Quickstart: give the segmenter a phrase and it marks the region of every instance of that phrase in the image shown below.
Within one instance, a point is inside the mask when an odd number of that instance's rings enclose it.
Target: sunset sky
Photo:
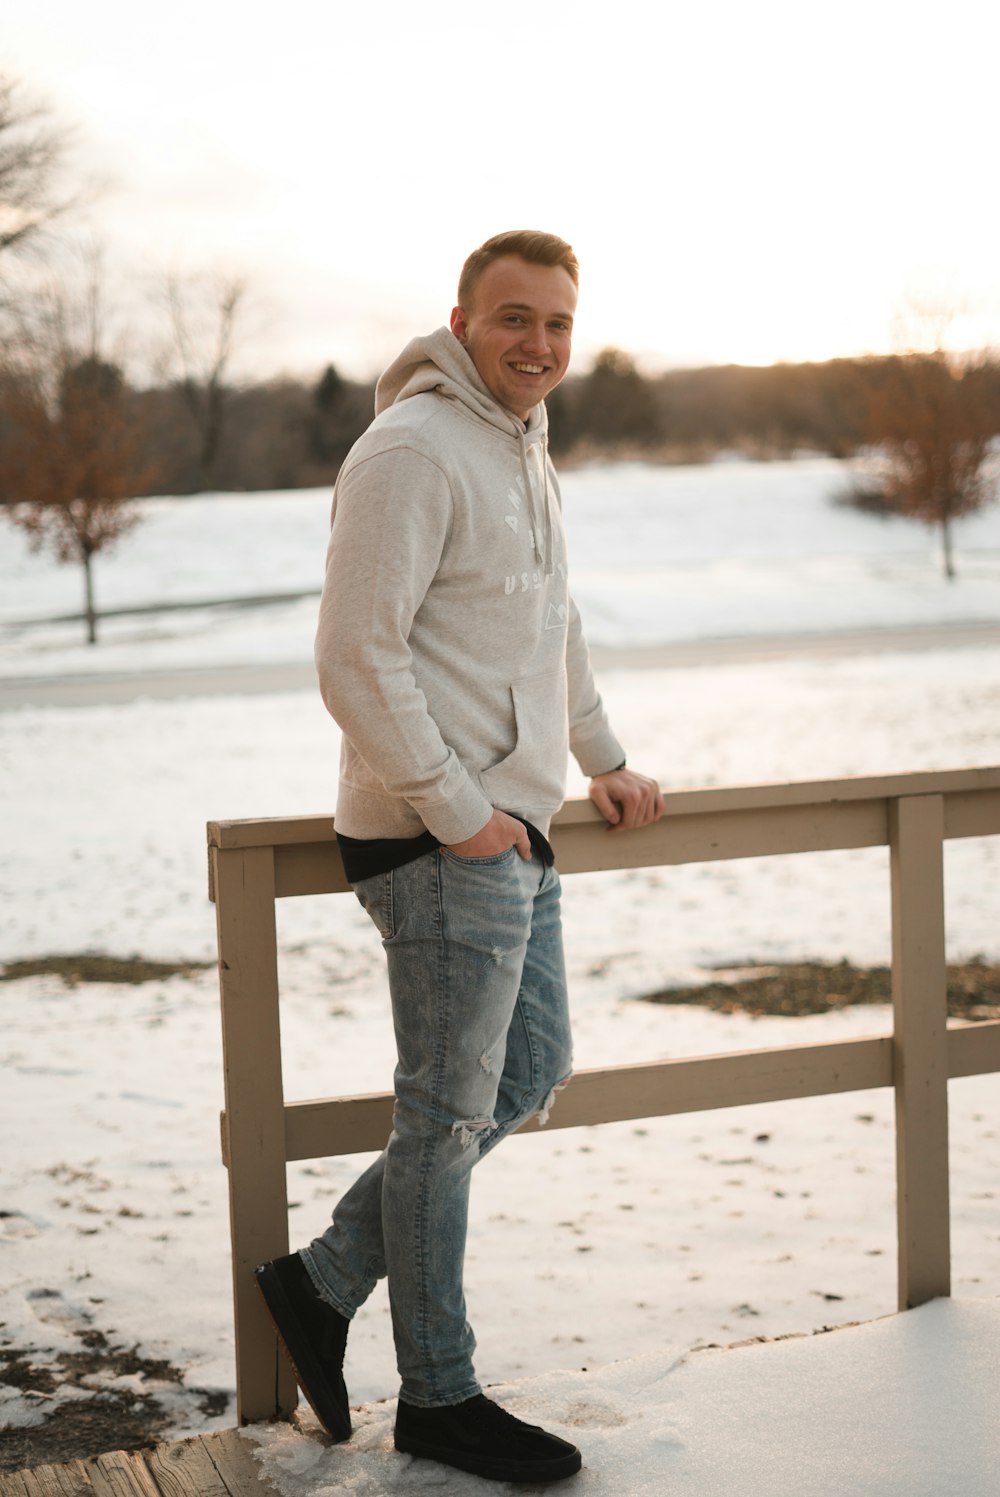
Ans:
[[[571,4],[564,0],[490,9],[459,0],[351,5],[291,0],[265,7],[184,0],[164,8],[107,0],[6,0],[0,20],[0,68],[22,78],[77,130],[76,164],[106,184],[90,215],[124,284],[151,283],[167,268],[243,270],[253,284],[259,316],[244,355],[259,373],[313,373],[330,361],[355,376],[376,372],[409,336],[445,322],[464,255],[491,233],[517,226],[549,229],[572,241],[582,265],[577,367],[606,343],[630,349],[648,369],[690,363],[819,358],[891,348],[894,311],[908,294],[962,298],[972,310],[958,335],[968,344],[995,338],[1000,319],[1000,238],[996,106],[1000,7],[960,0],[946,6],[879,0],[822,7],[799,3]]]

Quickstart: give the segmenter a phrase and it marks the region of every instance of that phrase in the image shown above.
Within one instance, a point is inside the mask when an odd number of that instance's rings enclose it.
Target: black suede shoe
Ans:
[[[579,1472],[582,1462],[580,1451],[570,1443],[537,1427],[523,1422],[480,1393],[458,1405],[421,1408],[398,1401],[395,1425],[395,1447],[402,1452],[434,1460],[485,1478],[516,1483],[542,1484],[557,1481]]]
[[[335,1442],[346,1440],[352,1432],[347,1390],[343,1376],[343,1364],[350,1321],[319,1297],[300,1255],[295,1253],[262,1265],[255,1270],[255,1278],[303,1393],[319,1419]]]

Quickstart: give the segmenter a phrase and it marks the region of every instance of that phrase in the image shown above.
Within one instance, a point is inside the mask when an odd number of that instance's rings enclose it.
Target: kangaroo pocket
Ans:
[[[515,747],[507,757],[480,774],[482,788],[493,804],[508,811],[555,811],[564,799],[568,746],[567,689],[565,669],[514,681],[510,686],[516,733]]]

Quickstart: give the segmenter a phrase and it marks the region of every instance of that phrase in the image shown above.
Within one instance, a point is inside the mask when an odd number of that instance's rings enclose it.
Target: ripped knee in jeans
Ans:
[[[459,1138],[463,1150],[470,1148],[473,1142],[483,1134],[496,1126],[495,1120],[491,1118],[478,1118],[480,1119],[457,1120],[452,1124],[451,1133]]]
[[[558,1092],[567,1086],[571,1078],[571,1073],[555,1084],[548,1093],[537,1112],[538,1127],[544,1126],[548,1121],[550,1113]]]

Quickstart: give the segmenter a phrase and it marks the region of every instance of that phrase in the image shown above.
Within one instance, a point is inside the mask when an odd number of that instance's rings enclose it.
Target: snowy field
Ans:
[[[895,1309],[892,1098],[877,1092],[518,1138],[485,1163],[475,1189],[467,1287],[485,1381],[560,1378],[558,1398],[590,1397],[580,1433],[616,1467],[654,1451],[683,1479],[692,1455],[672,1413],[638,1428],[626,1408],[630,1380],[670,1402],[680,1385],[665,1376],[706,1377],[720,1358],[688,1348],[883,1316]],[[77,576],[25,551],[16,532],[0,530],[0,682],[117,673],[134,679],[135,699],[122,706],[23,707],[0,713],[0,962],[82,951],[173,960],[211,960],[214,916],[206,898],[204,823],[210,819],[333,811],[338,737],[313,691],[148,700],[143,676],[180,667],[308,661],[316,603],[153,614],[111,621],[99,650],[81,645],[79,624],[23,624],[77,608]],[[8,1144],[0,1170],[0,1340],[52,1361],[90,1328],[179,1368],[183,1381],[156,1388],[180,1433],[233,1420],[199,1413],[202,1390],[232,1391],[232,1339],[224,1172],[217,1155],[221,1068],[215,976],[212,971],[131,987],[96,984],[74,989],[42,976],[1,984],[0,1117]],[[1000,514],[993,510],[958,527],[959,582],[944,583],[932,539],[922,530],[833,508],[826,496],[843,478],[831,462],[693,469],[591,468],[564,478],[580,602],[593,640],[608,644],[1000,619]],[[888,961],[888,855],[877,849],[565,879],[567,942],[580,1066],[884,1032],[890,1016],[876,1007],[804,1019],[755,1019],[643,1004],[640,995],[722,965],[771,958]],[[1000,648],[977,647],[662,669],[617,669],[601,678],[610,715],[634,762],[670,788],[1000,763]],[[105,607],[310,589],[320,580],[329,499],[323,494],[147,501],[147,521],[98,566],[98,597]],[[392,1055],[378,940],[350,896],[281,902],[279,912],[286,1094],[293,1098],[388,1086]],[[1000,1078],[952,1082],[954,1292],[964,1302],[857,1332],[875,1361],[965,1327],[978,1350],[997,1334],[986,1297],[1000,1295]],[[949,956],[999,959],[997,838],[949,844],[946,865]],[[353,1327],[347,1365],[353,1399],[370,1403],[395,1392],[386,1298],[377,1294]],[[345,1159],[289,1167],[293,1241],[311,1238],[362,1161]],[[314,1449],[283,1452],[289,1494],[385,1490],[363,1464],[332,1476],[306,1436],[274,1435]],[[901,1467],[896,1486],[802,1484],[798,1492],[986,1497],[986,1486],[920,1486]],[[771,1365],[763,1347],[726,1367],[740,1400]],[[0,1387],[0,1415],[17,1424],[44,1418],[44,1404]],[[366,1412],[360,1451],[378,1451],[389,1427],[384,1407]],[[836,1337],[794,1344],[797,1368],[813,1347],[836,1379]],[[696,1468],[681,1492],[729,1492]],[[748,1492],[785,1493],[763,1479]]]
[[[961,582],[951,585],[943,578],[934,534],[902,519],[881,521],[829,501],[848,484],[848,469],[830,459],[769,464],[729,463],[662,469],[638,464],[583,468],[562,477],[564,508],[570,533],[574,592],[593,644],[633,646],[732,636],[1000,619],[1000,506],[963,520],[955,531]],[[142,522],[109,554],[96,561],[97,607],[109,609],[320,589],[329,514],[327,490],[141,501]],[[20,533],[7,526],[0,530],[0,677],[129,670],[148,672],[183,665],[308,661],[317,606],[311,599],[254,612],[193,611],[107,620],[100,651],[79,648],[80,624],[13,625],[80,612],[83,586],[76,570],[30,553]]]

